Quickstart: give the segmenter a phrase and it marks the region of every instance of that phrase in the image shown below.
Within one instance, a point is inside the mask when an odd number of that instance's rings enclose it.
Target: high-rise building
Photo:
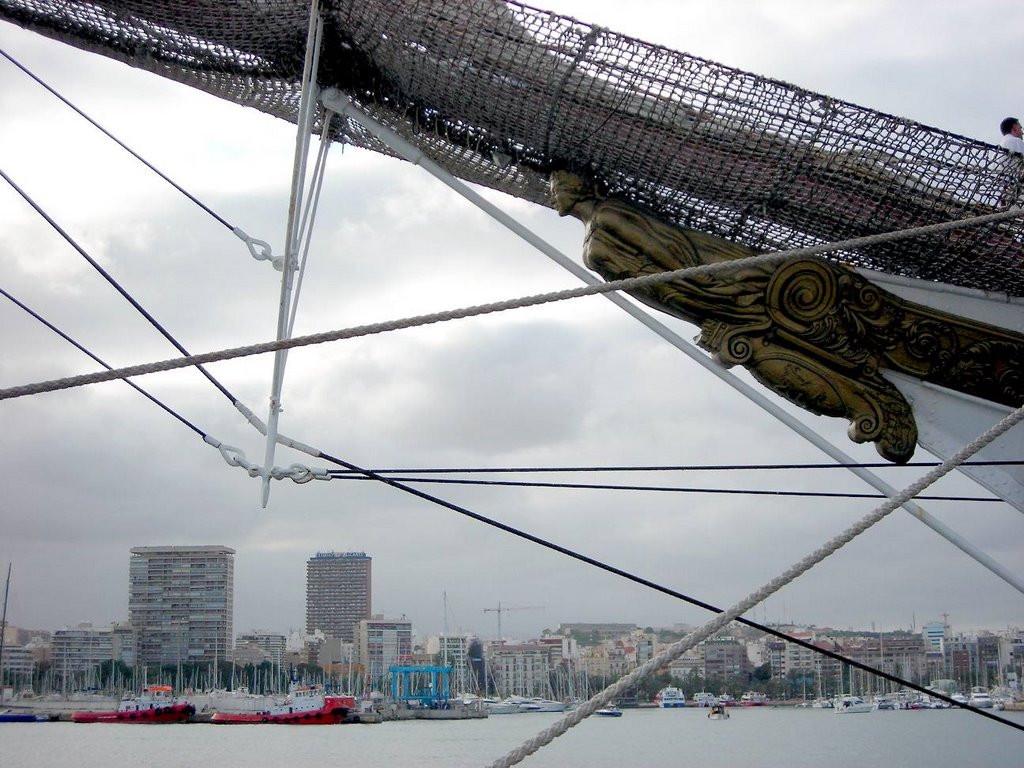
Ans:
[[[105,662],[120,661],[132,667],[135,660],[135,641],[134,632],[131,627],[118,624],[102,627],[95,627],[90,623],[81,623],[74,627],[57,629],[52,636],[51,654],[52,664],[58,675],[90,669]]]
[[[333,552],[319,552],[307,562],[306,631],[311,634],[318,629],[327,635],[353,643],[359,620],[371,618],[371,569],[372,559],[363,552]]]
[[[387,690],[384,682],[388,675],[390,666],[407,664],[411,663],[412,645],[412,623],[404,618],[396,620],[377,616],[372,618],[362,619],[357,623],[354,641],[354,653],[368,678],[370,686],[376,690]]]
[[[129,571],[129,622],[136,632],[138,661],[143,664],[212,663],[231,659],[233,644],[233,548],[214,546],[137,547],[132,549]]]
[[[929,645],[936,650],[944,650],[944,645],[951,637],[950,626],[944,621],[933,621],[924,625],[921,634]]]

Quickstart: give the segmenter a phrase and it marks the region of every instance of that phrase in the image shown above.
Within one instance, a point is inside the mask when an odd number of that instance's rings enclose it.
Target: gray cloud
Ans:
[[[364,550],[374,557],[374,610],[409,616],[423,633],[443,627],[442,593],[448,594],[450,628],[494,634],[494,605],[544,606],[503,616],[505,630],[528,635],[565,621],[701,622],[707,614],[401,492],[364,481],[274,483],[269,509],[260,509],[258,485],[187,429],[118,381],[2,403],[0,561],[14,561],[11,622],[42,628],[126,618],[128,549],[138,545],[216,543],[236,548],[236,628],[298,629],[304,622],[304,563],[317,549]],[[293,351],[289,356],[281,431],[361,466],[537,466],[819,462],[821,454],[610,305],[594,298]],[[251,258],[226,229],[127,161],[10,70],[0,91],[0,143],[19,147],[10,170],[190,350],[198,352],[267,340],[274,335],[279,275]],[[414,167],[349,149],[333,153],[296,330],[307,334],[573,286],[572,279]],[[667,4],[669,14],[689,13],[696,21],[686,29],[634,27],[652,16],[613,4],[559,4],[559,9],[632,33],[671,45],[985,140],[1016,97],[993,72],[988,39],[958,15],[926,14],[917,33],[899,25],[902,43],[880,23],[907,7],[892,3],[815,5],[816,37],[770,5],[762,19],[734,11],[726,24],[703,4]],[[872,508],[876,501],[425,485],[422,490],[719,606],[730,605]],[[276,244],[282,241],[294,128],[2,25],[0,43],[117,131],[235,225]],[[757,609],[757,618],[852,626],[910,626],[948,612],[956,629],[1020,621],[1020,596],[904,512],[898,512]],[[117,366],[177,354],[9,191],[0,196],[0,251],[6,288]],[[6,386],[93,370],[92,363],[6,303],[0,304],[0,383]],[[137,380],[202,429],[260,460],[263,441],[196,371],[181,371]],[[864,492],[864,484],[840,472],[736,472],[536,476],[536,480]],[[1023,562],[1019,515],[996,505],[937,502],[925,506],[1004,564]],[[231,391],[265,418],[272,358],[265,356],[209,366]],[[508,204],[574,258],[579,251],[580,225],[531,206]],[[873,449],[847,443],[844,423],[799,415],[857,459],[876,461]],[[979,494],[969,481],[950,477],[935,492]],[[280,447],[277,464],[322,462]],[[884,474],[900,487],[917,472],[893,469]],[[774,43],[758,43],[771,20]],[[955,30],[960,47],[938,45]],[[668,320],[686,338],[695,328]]]

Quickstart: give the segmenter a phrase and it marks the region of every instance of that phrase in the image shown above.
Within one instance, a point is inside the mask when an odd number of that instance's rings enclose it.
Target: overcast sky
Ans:
[[[504,634],[526,638],[563,622],[705,623],[709,614],[393,489],[364,481],[274,482],[268,508],[261,508],[259,485],[183,425],[120,382],[0,402],[0,565],[13,564],[8,620],[18,626],[51,630],[82,621],[126,621],[129,549],[142,545],[221,544],[235,548],[235,629],[297,630],[304,625],[305,561],[318,550],[363,550],[373,558],[373,612],[410,618],[421,636],[447,629],[495,636],[500,602]],[[363,467],[638,466],[825,462],[827,457],[606,301],[592,298],[292,351],[285,379],[281,432]],[[993,143],[1002,117],[1022,112],[1019,72],[1024,5],[1006,2],[744,2],[560,0],[539,5],[643,39]],[[275,334],[280,274],[252,258],[229,232],[6,62],[0,62],[0,166],[192,353],[272,340]],[[295,332],[305,334],[571,287],[576,280],[416,167],[361,150],[333,148]],[[706,602],[729,606],[877,506],[871,500],[427,485],[425,491]],[[282,250],[295,131],[292,125],[0,23],[0,45],[231,223]],[[795,621],[846,628],[905,629],[947,616],[955,631],[1024,624],[1022,595],[900,510],[748,615],[759,621]],[[165,359],[177,353],[6,184],[0,190],[0,286],[115,366]],[[95,363],[0,297],[0,387],[95,371]],[[533,475],[531,480],[747,489],[871,492],[864,483],[839,470]],[[203,431],[261,461],[264,442],[213,386],[192,370],[135,380]],[[937,518],[1016,573],[1024,561],[1024,519],[1006,503],[923,502]],[[261,356],[208,367],[230,391],[265,419],[273,357]],[[521,201],[488,192],[488,197],[577,259],[582,225]],[[858,460],[877,461],[873,448],[848,443],[843,421],[800,416]],[[936,485],[933,494],[990,495],[959,476]],[[922,470],[885,469],[881,476],[902,488]],[[279,447],[277,465],[323,463]],[[669,323],[689,339],[695,327]]]

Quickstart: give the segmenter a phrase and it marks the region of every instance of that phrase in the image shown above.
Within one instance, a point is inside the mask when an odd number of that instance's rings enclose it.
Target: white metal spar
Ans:
[[[357,121],[383,143],[397,152],[407,161],[419,166],[471,202],[588,285],[595,285],[603,282],[587,270],[449,173],[408,141],[361,110],[337,89],[324,89],[320,95],[321,102],[330,109]],[[841,464],[854,465],[858,463],[850,456],[757,390],[748,384],[655,318],[630,302],[618,293],[604,293],[607,298],[724,382]],[[1024,581],[930,514],[914,501],[908,500],[901,505],[905,510],[1023,594]],[[871,471],[862,467],[848,466],[852,473],[889,498],[893,498],[899,491]]]
[[[310,11],[310,21],[298,119],[294,166],[285,249],[283,260],[277,331],[277,340],[287,339],[291,332],[291,296],[302,213],[300,195],[304,185],[305,167],[310,138],[310,129],[315,102],[313,97],[323,26],[318,0],[312,0]],[[274,464],[284,373],[287,357],[287,349],[276,351],[270,398],[263,468],[261,474],[261,507],[266,508],[269,498],[271,474]]]

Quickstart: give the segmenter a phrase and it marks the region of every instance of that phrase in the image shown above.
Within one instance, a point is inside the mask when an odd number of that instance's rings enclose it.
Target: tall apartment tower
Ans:
[[[372,559],[363,552],[319,552],[307,562],[306,630],[310,635],[317,630],[346,642],[353,642],[359,621],[371,617],[371,567]]]
[[[224,546],[199,546],[136,547],[131,549],[129,568],[129,623],[136,632],[138,661],[143,664],[213,663],[232,659],[233,644],[233,571],[235,550]]]

